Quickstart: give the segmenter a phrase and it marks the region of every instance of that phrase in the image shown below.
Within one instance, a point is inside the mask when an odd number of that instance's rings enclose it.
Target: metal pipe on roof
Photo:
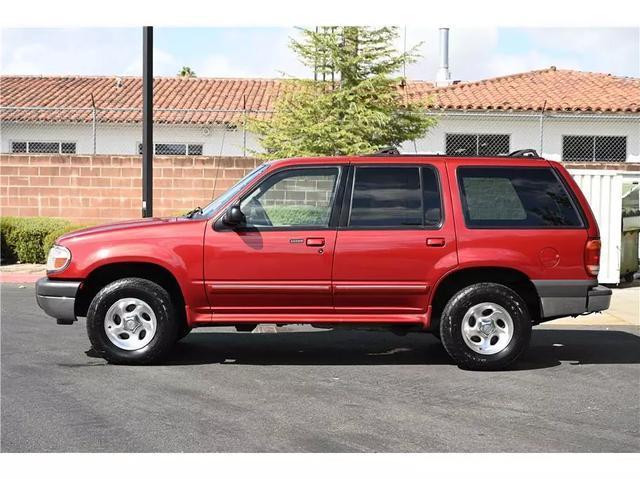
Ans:
[[[452,85],[451,75],[449,69],[449,28],[439,28],[440,42],[439,48],[440,48],[439,68],[436,77],[436,87]]]

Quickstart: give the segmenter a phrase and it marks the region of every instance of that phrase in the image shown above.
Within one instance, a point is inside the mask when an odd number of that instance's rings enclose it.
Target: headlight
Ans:
[[[57,272],[61,271],[67,267],[70,262],[71,258],[71,252],[66,247],[55,245],[50,249],[48,256],[47,263],[47,272]]]

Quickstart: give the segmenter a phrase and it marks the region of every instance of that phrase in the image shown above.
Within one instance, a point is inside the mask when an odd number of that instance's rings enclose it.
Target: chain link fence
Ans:
[[[422,138],[402,144],[402,152],[472,156],[505,155],[516,150],[535,149],[546,158],[566,162],[640,162],[640,114],[559,113],[555,112],[464,111],[439,110],[424,112],[438,121]],[[141,155],[142,126],[142,111],[134,108],[73,108],[11,107],[1,106],[0,111],[1,152],[8,153],[79,154],[83,155],[98,154]],[[245,127],[249,117],[268,118],[272,113],[267,110],[178,109],[155,109],[154,114],[154,152],[158,155],[217,156],[249,156],[261,150],[259,139]]]
[[[0,109],[0,133],[2,153],[78,154],[82,155],[101,154],[133,155],[142,154],[142,110],[134,108],[80,108],[38,107],[2,107]],[[248,116],[260,118],[270,116],[271,112],[256,110],[192,109],[154,109],[154,152],[158,155],[221,156],[247,156],[260,149],[258,139],[246,129]]]
[[[443,154],[459,156],[482,156],[505,155],[516,150],[533,149],[548,159],[569,162],[627,162],[640,161],[640,114],[615,114],[540,112],[511,112],[507,111],[479,112],[441,110],[426,112],[437,120],[436,124],[423,138],[403,144],[403,152]]]

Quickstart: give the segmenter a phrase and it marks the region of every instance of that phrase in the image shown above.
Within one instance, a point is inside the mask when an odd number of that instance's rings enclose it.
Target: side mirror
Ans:
[[[242,212],[239,205],[234,205],[229,208],[226,212],[222,219],[223,223],[229,226],[234,227],[244,223],[246,221],[245,216]]]

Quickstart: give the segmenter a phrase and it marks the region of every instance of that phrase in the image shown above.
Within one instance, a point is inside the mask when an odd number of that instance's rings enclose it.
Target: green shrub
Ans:
[[[75,231],[86,227],[86,225],[69,224],[53,230],[44,238],[43,245],[43,251],[45,255],[48,255],[49,250],[54,244],[57,239],[61,236],[67,233]]]
[[[64,225],[69,225],[67,221],[47,218],[24,218],[12,231],[8,237],[8,242],[13,249],[18,260],[23,263],[44,263],[46,260],[46,254],[43,249],[43,244],[46,237],[52,230],[58,229]]]
[[[328,224],[328,219],[329,209],[311,206],[297,206],[278,205],[274,206],[265,207],[270,220],[275,225],[295,225],[299,226],[308,225],[319,225]]]
[[[13,248],[9,245],[8,238],[12,232],[15,228],[20,219],[12,217],[0,217],[0,256],[3,260],[8,261],[15,261],[16,257]]]
[[[68,221],[54,218],[34,217],[30,218],[4,217],[0,219],[0,233],[2,240],[2,259],[9,261],[18,261],[22,263],[45,263],[49,249],[58,237],[63,234],[83,227],[78,225],[73,225]]]

